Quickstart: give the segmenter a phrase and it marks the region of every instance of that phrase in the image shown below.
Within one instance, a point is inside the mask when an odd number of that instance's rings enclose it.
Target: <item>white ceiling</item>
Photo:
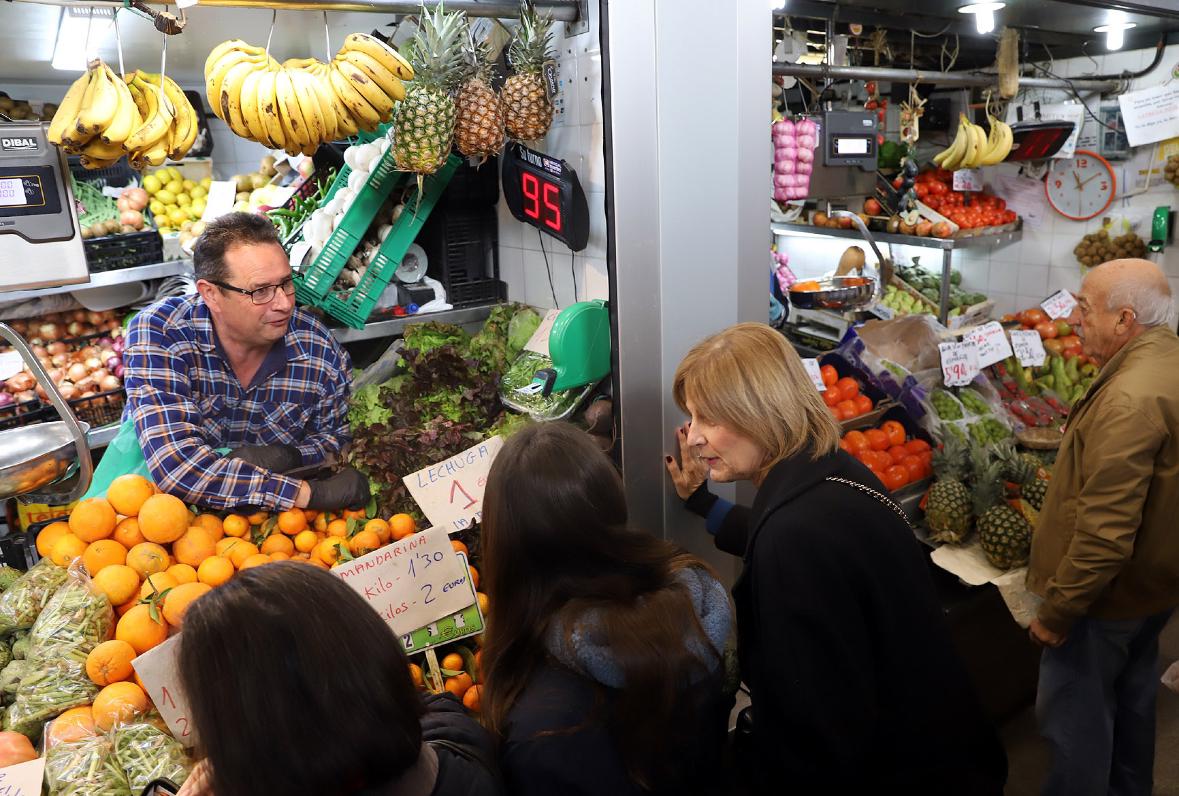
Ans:
[[[61,7],[23,2],[0,2],[0,88],[25,84],[57,84],[65,87],[78,75],[55,70],[50,65]],[[188,24],[183,35],[168,37],[167,74],[186,86],[202,85],[204,59],[216,45],[229,38],[241,38],[252,44],[265,46],[273,12],[269,10],[198,7],[188,9]],[[279,60],[293,57],[325,57],[323,12],[279,11],[270,53]],[[127,9],[118,13],[125,69],[138,69],[159,72],[162,37],[148,20]],[[327,17],[333,55],[347,33],[380,29],[387,34],[394,16],[388,13],[328,12]],[[117,70],[118,53],[113,28],[99,54]]]

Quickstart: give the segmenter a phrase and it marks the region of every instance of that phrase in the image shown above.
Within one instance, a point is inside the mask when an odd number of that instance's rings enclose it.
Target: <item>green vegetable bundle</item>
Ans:
[[[0,691],[6,698],[15,696],[22,678],[31,672],[34,664],[30,661],[17,659],[10,662],[0,672]]]
[[[188,778],[192,763],[183,747],[170,733],[151,722],[137,721],[119,726],[114,730],[114,753],[134,793],[139,793],[154,779],[165,778],[179,786]]]
[[[60,650],[63,657],[50,661],[41,661],[22,678],[17,689],[15,701],[7,710],[5,728],[25,735],[35,742],[40,735],[45,723],[69,709],[90,704],[100,689],[85,675],[85,655],[77,651]]]
[[[29,657],[36,661],[53,660],[61,649],[89,652],[100,643],[111,638],[115,623],[114,612],[109,600],[104,594],[93,587],[89,577],[80,565],[70,569],[68,579],[54,594],[39,615],[30,632]]]
[[[31,628],[39,615],[54,593],[67,579],[67,570],[58,566],[48,559],[43,559],[31,568],[0,596],[0,634]]]
[[[115,757],[111,742],[106,736],[96,735],[79,741],[52,745],[47,749],[45,774],[50,796],[131,796],[132,790]]]

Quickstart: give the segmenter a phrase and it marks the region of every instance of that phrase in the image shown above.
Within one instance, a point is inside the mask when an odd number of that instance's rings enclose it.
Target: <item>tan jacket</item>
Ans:
[[[1155,327],[1129,343],[1107,363],[1083,399],[1073,408],[1032,544],[1027,586],[1045,599],[1038,614],[1042,623],[1055,632],[1067,632],[1076,619],[1087,616],[1106,619],[1142,618],[1179,605],[1179,337],[1168,328]]]

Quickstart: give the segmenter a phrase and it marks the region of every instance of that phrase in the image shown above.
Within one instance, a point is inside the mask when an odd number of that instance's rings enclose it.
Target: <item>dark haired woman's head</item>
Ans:
[[[340,796],[387,783],[416,762],[421,747],[421,702],[409,675],[407,659],[395,635],[364,599],[333,575],[306,564],[278,562],[244,571],[194,602],[186,612],[180,651],[180,677],[186,693],[200,696],[190,700],[193,722],[201,748],[211,763],[214,793],[220,796],[254,796],[261,793],[316,796]]]

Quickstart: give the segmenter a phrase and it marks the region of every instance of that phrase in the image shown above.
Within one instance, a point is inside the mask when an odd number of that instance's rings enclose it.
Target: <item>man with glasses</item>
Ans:
[[[331,476],[310,481],[284,475],[286,471],[317,465],[339,455],[350,439],[347,414],[352,372],[349,357],[315,315],[296,307],[290,265],[272,224],[263,216],[234,212],[209,224],[196,244],[193,257],[197,295],[163,299],[135,316],[128,331],[125,380],[129,413],[153,479],[163,491],[210,509],[233,509],[246,506],[274,510],[293,508],[334,509],[363,506],[370,498],[367,480],[350,466]]]

